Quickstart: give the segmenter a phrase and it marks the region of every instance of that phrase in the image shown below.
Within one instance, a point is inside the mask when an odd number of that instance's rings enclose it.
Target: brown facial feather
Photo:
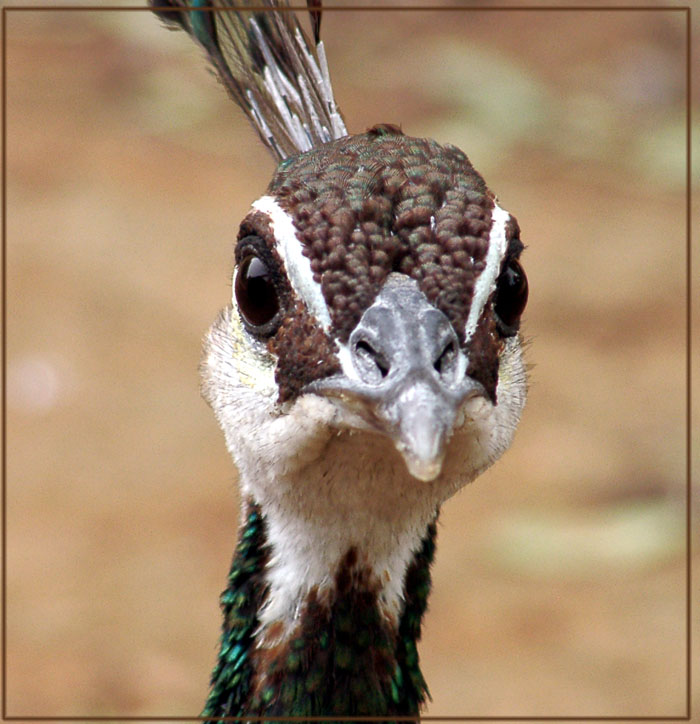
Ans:
[[[340,139],[283,162],[267,190],[291,214],[315,278],[319,282],[331,316],[333,334],[344,343],[366,308],[371,304],[390,272],[400,272],[415,279],[429,300],[448,316],[459,334],[463,333],[475,280],[484,268],[494,202],[482,179],[459,148],[402,135],[396,128],[385,126],[360,135]]]

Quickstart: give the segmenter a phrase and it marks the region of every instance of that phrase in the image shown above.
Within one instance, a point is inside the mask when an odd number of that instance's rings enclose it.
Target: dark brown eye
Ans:
[[[255,327],[264,326],[273,320],[280,307],[278,294],[268,266],[259,258],[251,254],[245,257],[240,264],[235,281],[235,297],[241,314],[246,322]]]
[[[502,325],[502,331],[507,337],[516,333],[521,314],[525,308],[528,297],[528,284],[526,275],[520,263],[515,259],[511,259],[506,265],[498,278],[495,304],[494,309],[497,316]]]

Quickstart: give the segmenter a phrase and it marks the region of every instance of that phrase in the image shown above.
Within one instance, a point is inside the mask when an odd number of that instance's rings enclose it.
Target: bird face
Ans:
[[[244,482],[273,467],[281,474],[315,463],[342,439],[360,434],[394,464],[403,465],[411,479],[428,482],[444,478],[450,493],[489,466],[509,445],[525,400],[526,383],[518,328],[527,299],[527,280],[518,259],[523,248],[516,220],[500,207],[464,154],[453,146],[407,137],[393,126],[378,126],[362,135],[342,138],[283,161],[267,190],[241,224],[236,246],[233,305],[222,312],[208,336],[203,363],[204,393],[216,413]]]

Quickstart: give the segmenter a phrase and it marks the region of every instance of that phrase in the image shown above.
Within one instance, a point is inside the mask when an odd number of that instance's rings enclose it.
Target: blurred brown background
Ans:
[[[406,132],[462,147],[522,226],[531,295],[524,326],[532,369],[530,399],[514,444],[500,463],[444,507],[432,597],[420,654],[433,697],[427,714],[483,716],[683,716],[685,709],[685,16],[677,12],[464,12],[325,13],[323,31],[337,97],[351,132],[379,122],[399,122]],[[201,55],[184,34],[166,32],[147,12],[44,12],[7,14],[7,375],[7,713],[11,715],[197,715],[204,700],[220,627],[218,604],[234,545],[238,513],[235,473],[212,415],[198,394],[199,340],[230,295],[231,252],[239,221],[270,178],[274,166],[241,115],[205,69]]]

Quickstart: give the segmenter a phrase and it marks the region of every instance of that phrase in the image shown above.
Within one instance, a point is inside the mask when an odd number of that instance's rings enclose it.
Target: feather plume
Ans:
[[[204,50],[217,75],[234,101],[242,108],[277,161],[347,135],[347,131],[334,99],[323,44],[320,40],[321,0],[307,0],[315,44],[310,43],[300,24],[296,13],[290,10],[287,0],[246,0],[242,3],[224,0],[148,0],[155,13],[171,27],[185,30]],[[256,7],[254,11],[245,8]]]

